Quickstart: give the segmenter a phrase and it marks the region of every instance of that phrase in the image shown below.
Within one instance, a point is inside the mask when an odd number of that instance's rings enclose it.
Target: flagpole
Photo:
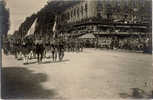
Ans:
[[[53,27],[53,39],[55,39],[56,27],[56,20]]]

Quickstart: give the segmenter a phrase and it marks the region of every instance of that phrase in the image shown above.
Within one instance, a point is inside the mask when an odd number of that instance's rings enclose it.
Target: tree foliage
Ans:
[[[0,34],[4,34],[2,35],[7,36],[8,31],[10,27],[10,23],[9,19],[10,15],[9,14],[9,10],[10,9],[6,8],[6,2],[2,0],[1,2],[0,0]]]

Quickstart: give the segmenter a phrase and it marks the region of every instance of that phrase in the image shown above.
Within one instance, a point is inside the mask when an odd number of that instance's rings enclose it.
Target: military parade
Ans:
[[[2,41],[1,45],[2,51],[2,98],[7,99],[47,99],[70,100],[74,99],[79,100],[101,100],[102,98],[115,99],[149,99],[153,97],[153,80],[152,76],[153,72],[152,59],[152,9],[151,0],[73,0],[69,1],[61,0],[47,0],[48,2],[44,0],[13,0],[17,2],[15,3],[11,0],[6,0],[10,7],[7,11],[1,25],[1,18],[0,21],[0,26],[7,26],[6,28],[2,30]],[[39,7],[42,2],[44,2],[43,7]],[[5,18],[10,17],[10,22]],[[38,6],[37,11],[34,8]],[[8,22],[4,24],[4,20]],[[10,16],[8,15],[10,10]],[[8,28],[10,23],[10,29]]]

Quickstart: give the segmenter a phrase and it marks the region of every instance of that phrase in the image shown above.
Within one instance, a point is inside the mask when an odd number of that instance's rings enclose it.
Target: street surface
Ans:
[[[119,98],[151,98],[151,92],[153,89],[153,84],[152,82],[153,78],[152,55],[150,54],[135,53],[123,52],[108,50],[89,49],[85,49],[84,52],[78,53],[65,53],[64,61],[54,63],[49,61],[53,59],[44,59],[44,63],[40,64],[37,63],[36,60],[32,60],[29,65],[23,65],[23,60],[17,60],[11,55],[7,56],[2,53],[2,66],[3,64],[2,73],[2,94],[3,98],[26,98],[24,99],[33,98],[37,99],[40,98],[49,98],[71,100],[79,100],[95,99],[108,98],[112,99]],[[135,91],[137,95],[133,95],[133,91]]]

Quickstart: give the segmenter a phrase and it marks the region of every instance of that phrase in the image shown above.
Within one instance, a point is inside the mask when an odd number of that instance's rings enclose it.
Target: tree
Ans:
[[[10,23],[9,18],[10,17],[9,14],[9,10],[10,9],[6,8],[6,2],[2,0],[1,2],[0,0],[0,34],[2,34],[5,38],[7,35],[8,31],[10,27]]]

